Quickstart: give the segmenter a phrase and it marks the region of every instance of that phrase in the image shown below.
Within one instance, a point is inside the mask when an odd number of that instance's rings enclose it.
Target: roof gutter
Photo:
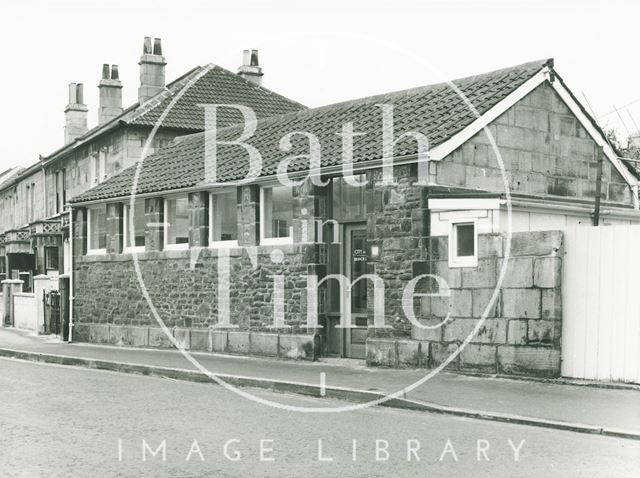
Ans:
[[[512,197],[511,202],[514,210],[525,209],[529,211],[536,210],[543,212],[552,211],[558,212],[560,210],[567,213],[572,213],[576,215],[593,215],[593,207],[591,203],[569,203],[563,200],[554,200],[532,199]],[[638,220],[640,217],[640,211],[626,207],[610,205],[610,204],[601,208],[600,213],[600,217],[604,216],[628,220],[633,219]],[[507,204],[504,199],[501,204]]]
[[[150,192],[135,194],[135,196],[141,198],[180,193],[184,193],[195,192],[215,188],[219,188],[232,187],[246,184],[237,184],[240,180],[232,180],[227,184],[223,183],[211,184],[202,183],[194,186],[184,188],[154,191]],[[293,180],[309,176],[334,176],[344,172],[342,164],[327,167],[315,168],[288,174],[288,177]],[[351,171],[355,174],[374,169],[380,169],[383,165],[383,160],[380,158],[375,160],[365,160],[360,163],[354,163]],[[73,206],[82,206],[107,202],[116,202],[123,199],[129,199],[132,194],[128,194],[83,201],[72,201]],[[418,160],[418,154],[413,154],[397,157],[393,159],[393,165],[398,166],[416,164]],[[272,174],[259,177],[249,183],[258,185],[272,183],[278,179],[277,174]],[[439,161],[439,159],[430,159],[430,161]]]

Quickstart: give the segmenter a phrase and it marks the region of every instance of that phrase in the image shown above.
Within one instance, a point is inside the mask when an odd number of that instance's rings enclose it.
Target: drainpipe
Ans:
[[[43,191],[42,190],[43,198],[43,217],[46,218],[48,217],[47,204],[47,194],[46,177],[46,173],[45,168],[43,164],[41,164],[42,177]],[[42,155],[40,155],[38,160],[42,161]]]
[[[71,265],[69,275],[69,329],[68,342],[72,342],[73,332],[73,310],[74,288],[74,264],[73,243],[74,245],[73,236],[73,216],[71,207],[69,207],[69,243],[70,265]]]
[[[603,152],[602,148],[598,147],[596,148],[597,160],[597,169],[595,199],[595,208],[593,218],[593,226],[599,226],[600,218],[600,207],[601,199],[602,181],[603,159]]]

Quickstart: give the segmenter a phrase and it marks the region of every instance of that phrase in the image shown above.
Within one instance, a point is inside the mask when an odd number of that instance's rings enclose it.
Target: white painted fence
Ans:
[[[38,319],[36,299],[34,294],[30,293],[15,293],[13,298],[14,304],[14,324],[16,328],[29,330],[35,332],[39,332],[38,327]]]
[[[583,227],[565,229],[564,245],[563,286],[562,376],[579,378],[640,383],[640,226]]]

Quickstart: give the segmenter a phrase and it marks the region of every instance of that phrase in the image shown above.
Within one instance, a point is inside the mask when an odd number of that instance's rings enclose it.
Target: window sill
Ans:
[[[138,253],[145,252],[146,249],[145,246],[138,246],[134,247],[128,247],[123,249],[123,253]]]
[[[260,245],[288,245],[293,244],[293,238],[291,237],[283,237],[279,238],[261,238],[260,241]]]
[[[87,255],[106,255],[107,253],[106,247],[105,249],[92,249],[87,251]]]
[[[164,249],[165,250],[184,250],[189,249],[189,244],[187,243],[183,243],[179,244],[165,244]]]
[[[458,257],[456,258],[450,258],[448,265],[450,268],[469,268],[478,266],[478,261],[477,257]]]
[[[231,240],[229,241],[214,241],[209,244],[209,247],[214,249],[221,248],[238,248],[238,241],[236,240]]]

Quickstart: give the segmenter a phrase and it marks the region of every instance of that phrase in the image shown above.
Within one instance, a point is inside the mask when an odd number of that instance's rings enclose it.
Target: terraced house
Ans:
[[[162,53],[161,40],[147,37],[144,41],[142,55],[139,61],[140,79],[138,102],[124,109],[122,102],[122,88],[117,65],[103,64],[99,87],[98,125],[88,130],[88,109],[84,101],[84,84],[74,83],[69,84],[69,101],[65,108],[64,144],[58,150],[40,158],[36,163],[5,178],[0,176],[0,272],[2,279],[22,279],[24,291],[32,291],[34,275],[47,275],[52,277],[71,272],[68,211],[64,207],[70,199],[92,188],[138,161],[146,145],[149,153],[165,146],[179,136],[204,130],[204,112],[197,104],[220,103],[236,103],[251,107],[258,118],[297,111],[305,107],[261,86],[262,70],[258,63],[258,51],[245,51],[242,65],[237,74],[212,64],[196,67],[168,85],[165,80],[165,58]],[[218,118],[221,124],[231,125],[244,119],[237,111]],[[94,216],[93,227],[103,230],[106,226],[104,213]],[[166,109],[167,113],[148,146],[147,137]]]
[[[214,140],[204,132],[182,137],[146,158],[140,167],[130,167],[71,199],[74,261],[73,340],[144,346],[183,346],[191,349],[310,359],[333,355],[365,359],[373,366],[453,366],[505,373],[560,374],[563,321],[562,284],[565,230],[578,225],[639,223],[637,175],[607,143],[602,131],[557,73],[551,59],[529,63],[453,81],[477,111],[473,111],[447,82],[311,109],[284,102],[282,114],[258,120],[255,132],[245,142],[258,150],[263,160],[259,178],[237,185],[250,171],[246,147],[218,144],[215,185],[208,174],[204,155]],[[384,136],[394,139],[393,181],[382,181]],[[343,148],[349,134],[344,125],[351,122],[354,178],[345,180]],[[310,175],[310,137],[292,132],[312,132],[321,155],[321,168]],[[245,125],[240,124],[218,130],[217,142],[238,140]],[[430,148],[428,163],[418,153],[419,142],[408,131],[428,137]],[[276,178],[282,163],[294,183],[285,185]],[[383,109],[393,106],[393,126],[384,120]],[[354,286],[341,289],[337,275],[342,275]],[[167,124],[176,127],[178,113],[169,113]],[[144,285],[158,316],[140,290]],[[171,340],[160,327],[158,318],[170,329]],[[384,327],[377,323],[382,302]]]

